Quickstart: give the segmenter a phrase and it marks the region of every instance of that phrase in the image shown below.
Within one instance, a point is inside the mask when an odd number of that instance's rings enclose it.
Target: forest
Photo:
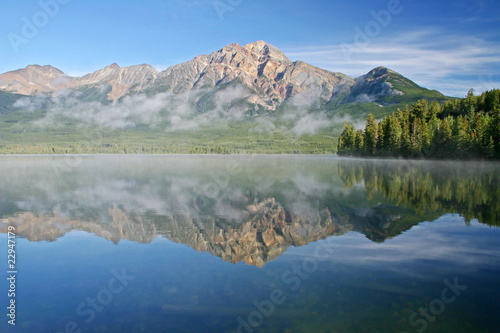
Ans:
[[[365,128],[356,130],[353,125],[346,123],[338,141],[338,154],[342,156],[387,157],[451,159],[500,159],[500,89],[491,90],[476,96],[471,88],[465,98],[446,101],[441,104],[437,102],[430,103],[425,100],[418,101],[414,104],[385,117],[378,122],[371,113],[367,118]]]

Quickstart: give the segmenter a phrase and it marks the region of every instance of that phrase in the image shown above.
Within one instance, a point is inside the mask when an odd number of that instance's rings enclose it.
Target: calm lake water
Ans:
[[[499,332],[498,312],[500,302],[500,163],[482,163],[347,160],[326,156],[129,156],[25,157],[0,157],[0,239],[2,280],[0,284],[1,332],[353,332]],[[15,229],[16,271],[16,326],[8,325],[9,285],[7,280],[8,228]]]

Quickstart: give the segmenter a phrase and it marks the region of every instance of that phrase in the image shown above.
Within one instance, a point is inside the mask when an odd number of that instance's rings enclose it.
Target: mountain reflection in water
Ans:
[[[1,180],[0,231],[6,234],[8,225],[15,226],[18,235],[32,241],[54,241],[73,230],[81,230],[117,243],[124,239],[141,243],[149,243],[158,236],[187,245],[198,251],[208,252],[232,263],[242,262],[261,267],[280,256],[291,246],[298,247],[317,240],[355,230],[376,243],[397,236],[423,221],[432,221],[447,213],[460,213],[468,224],[472,218],[488,225],[497,226],[500,222],[500,198],[498,165],[493,163],[344,160],[328,157],[250,156],[143,156],[33,157],[11,158],[0,163]]]

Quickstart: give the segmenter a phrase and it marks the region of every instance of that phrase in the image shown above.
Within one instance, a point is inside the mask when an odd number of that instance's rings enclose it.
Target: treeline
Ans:
[[[250,146],[240,147],[216,145],[194,146],[189,145],[183,146],[170,145],[156,146],[149,146],[118,144],[82,144],[77,143],[68,145],[54,144],[20,144],[0,145],[0,154],[14,155],[27,154],[38,154],[42,155],[59,154],[223,154],[321,154],[333,154],[332,150],[324,149],[320,147],[307,146],[293,147],[272,147]]]
[[[94,145],[78,144],[60,145],[41,144],[37,145],[12,145],[0,146],[0,154],[230,154],[234,152],[231,148],[219,146],[199,146],[177,147],[172,145],[158,146],[134,146],[118,144],[108,144]]]
[[[465,98],[447,101],[443,104],[436,102],[429,103],[425,100],[420,100],[411,106],[387,116],[378,122],[374,118],[373,114],[369,114],[364,130],[355,130],[353,125],[346,123],[338,142],[338,154],[344,156],[391,156],[409,158],[477,158],[500,159],[500,89],[485,92],[476,97],[472,89]]]

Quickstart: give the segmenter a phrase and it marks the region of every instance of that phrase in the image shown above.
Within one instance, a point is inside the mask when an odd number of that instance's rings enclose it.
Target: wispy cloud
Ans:
[[[430,29],[405,32],[401,32],[389,37],[381,37],[368,43],[361,45],[355,43],[324,46],[289,49],[285,51],[288,56],[293,59],[306,61],[319,67],[335,71],[339,71],[352,76],[359,76],[378,66],[385,66],[397,71],[425,87],[439,90],[447,95],[458,96],[464,95],[471,87],[478,91],[500,87],[500,44],[476,37],[451,33],[445,33]],[[351,56],[346,57],[346,48]]]

